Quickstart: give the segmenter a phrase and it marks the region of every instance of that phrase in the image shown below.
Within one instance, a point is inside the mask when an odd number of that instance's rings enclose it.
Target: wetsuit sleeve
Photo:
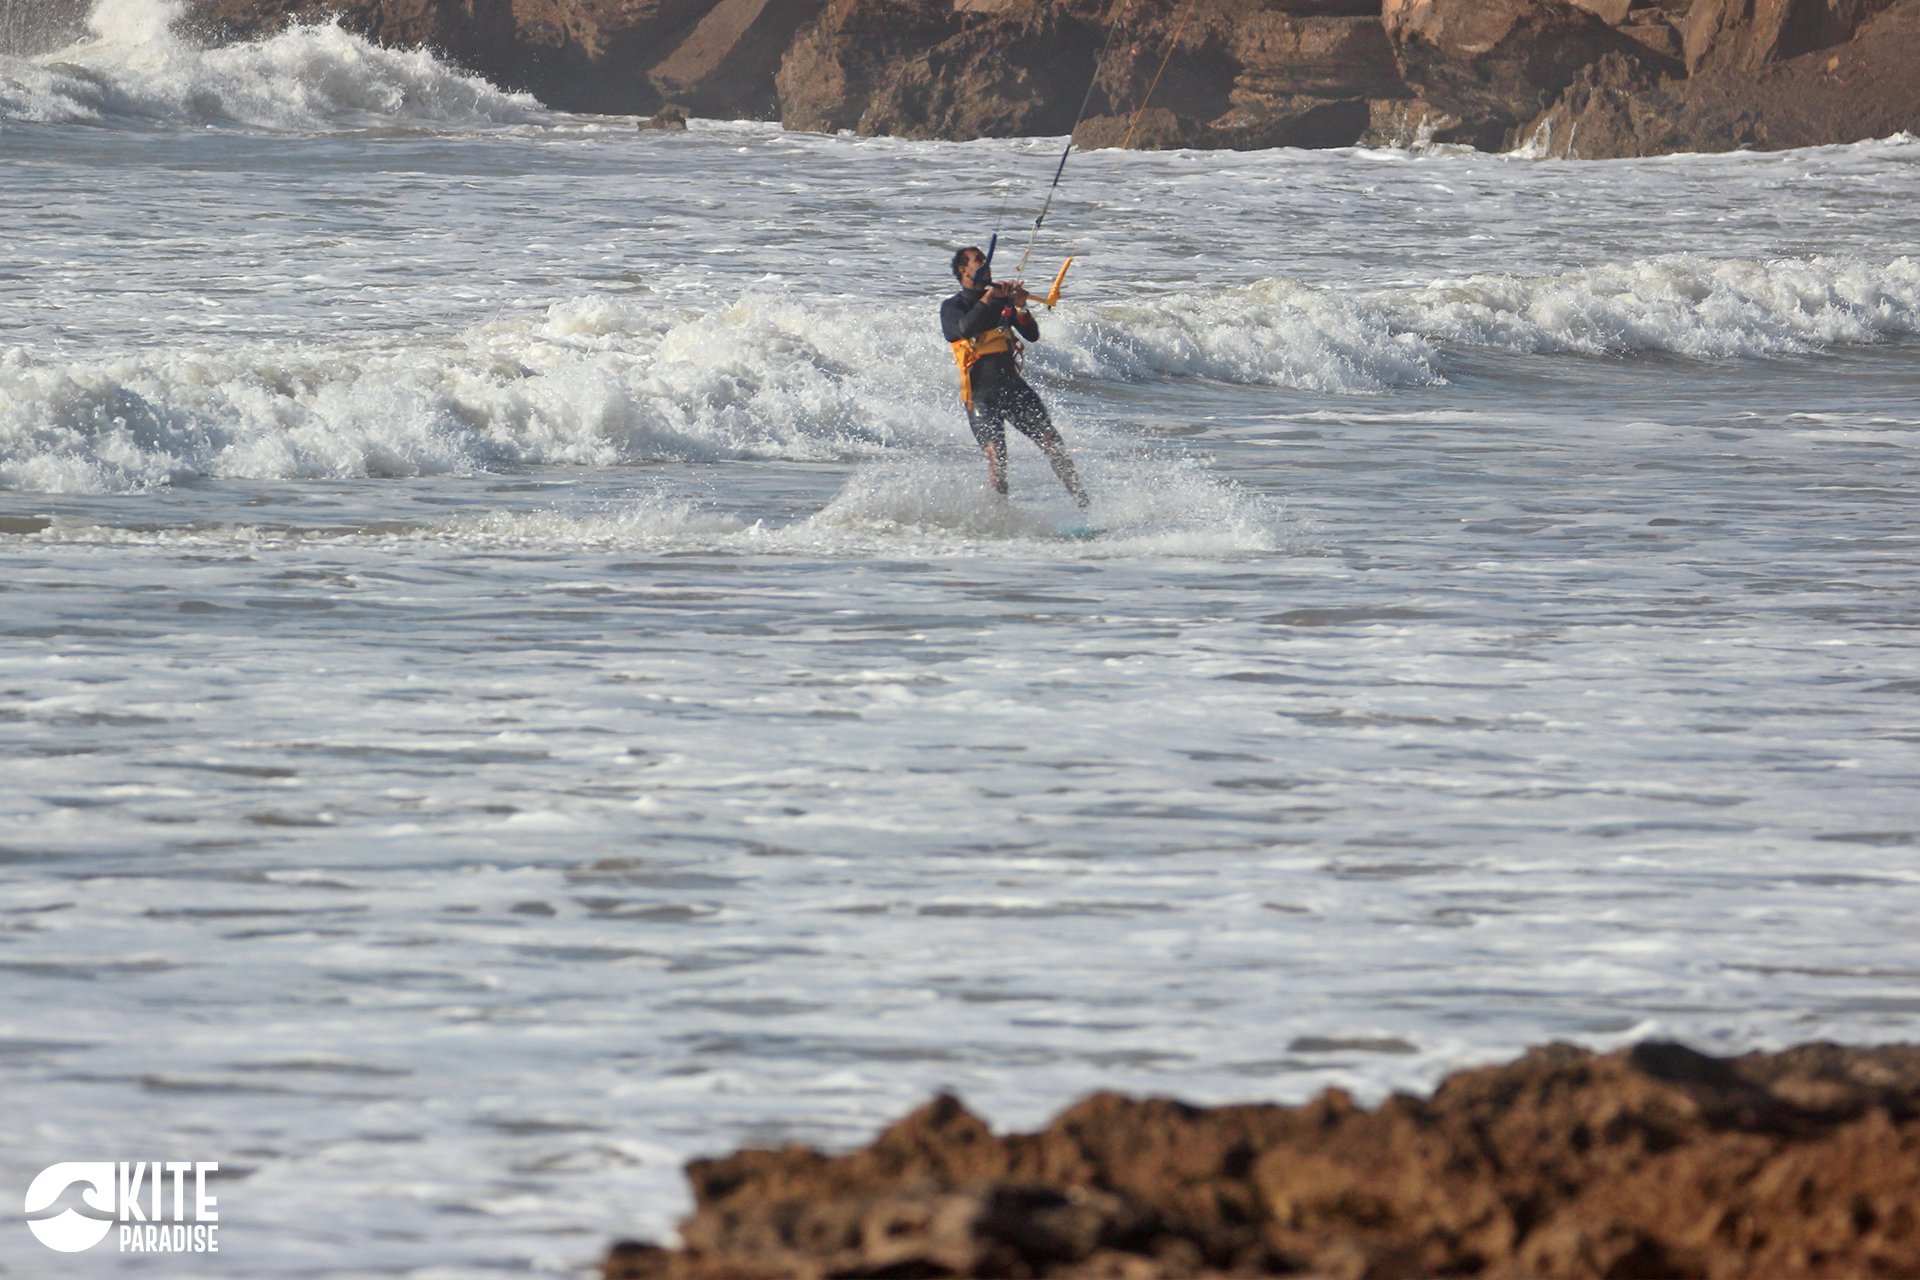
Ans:
[[[1037,342],[1039,338],[1039,329],[1037,322],[1031,314],[1015,312],[1013,320],[1014,326],[1023,339],[1029,342]]]

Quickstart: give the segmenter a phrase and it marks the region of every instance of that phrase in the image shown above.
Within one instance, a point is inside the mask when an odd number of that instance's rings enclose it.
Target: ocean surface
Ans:
[[[328,25],[222,48],[177,32],[160,0],[107,0],[82,44],[0,62],[0,1192],[58,1160],[218,1160],[219,1259],[53,1254],[14,1220],[0,1231],[5,1275],[580,1276],[614,1237],[665,1234],[688,1206],[680,1161],[747,1143],[850,1143],[944,1087],[1003,1127],[1032,1126],[1091,1089],[1293,1101],[1335,1084],[1371,1100],[1554,1039],[1598,1047],[1672,1036],[1712,1052],[1920,1037],[1920,141],[1907,136],[1819,150],[1574,164],[1446,149],[1073,155],[1025,275],[1080,256],[1028,362],[1092,488],[1091,537],[1029,443],[1014,441],[1012,503],[996,504],[964,424],[936,317],[952,248],[1003,233],[996,267],[1011,276],[1063,140],[912,143],[699,121],[683,135],[551,112],[421,52],[383,51]]]

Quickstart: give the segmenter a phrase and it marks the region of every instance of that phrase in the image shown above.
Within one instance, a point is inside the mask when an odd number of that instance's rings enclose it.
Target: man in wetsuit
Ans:
[[[943,334],[953,347],[961,373],[962,394],[972,432],[986,455],[991,485],[1003,498],[1008,493],[1005,427],[1010,424],[1037,444],[1077,505],[1085,510],[1089,502],[1064,443],[1037,394],[1022,378],[1018,362],[1021,341],[1038,341],[1039,329],[1029,310],[1029,298],[1020,281],[993,283],[984,253],[972,246],[956,251],[951,267],[962,288],[941,304]]]

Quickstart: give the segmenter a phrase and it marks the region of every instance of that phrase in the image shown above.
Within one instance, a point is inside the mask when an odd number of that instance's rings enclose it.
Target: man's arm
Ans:
[[[997,303],[991,303],[984,297],[969,308],[958,294],[944,301],[941,311],[943,333],[949,342],[976,337],[1003,324],[1001,306]]]

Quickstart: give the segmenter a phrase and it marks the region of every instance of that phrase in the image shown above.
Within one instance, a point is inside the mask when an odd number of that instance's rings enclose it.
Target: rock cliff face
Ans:
[[[1303,1106],[1193,1106],[1099,1094],[1062,1113],[1044,1132],[998,1137],[952,1098],[942,1098],[895,1124],[865,1149],[835,1158],[802,1148],[741,1153],[688,1166],[698,1208],[682,1229],[685,1251],[617,1245],[604,1262],[608,1280],[869,1276],[1201,1277],[1206,1276],[1690,1278],[1912,1276],[1920,1273],[1920,1048],[1845,1050],[1827,1044],[1721,1061],[1666,1043],[1601,1056],[1554,1045],[1507,1066],[1455,1074],[1428,1100],[1400,1096],[1369,1112],[1334,1090]]]
[[[429,44],[496,80],[566,109],[643,114],[671,100],[701,115],[777,117],[790,128],[938,138],[1065,133],[1078,118],[1082,146],[1208,147],[1335,146],[1426,137],[1501,150],[1527,144],[1543,155],[1597,157],[1843,142],[1920,128],[1920,0],[1024,0],[188,0],[200,21],[230,35],[255,35],[291,21],[337,14],[351,27],[390,44]]]
[[[1197,147],[1352,144],[1370,131],[1376,103],[1411,101],[1378,15],[1378,4],[1333,0],[1067,0],[1042,6],[1019,0],[832,0],[784,61],[780,75],[781,119],[791,128],[850,128],[859,132],[947,138],[1068,132],[1085,104],[1082,145],[1133,145]]]
[[[1599,158],[1744,148],[1771,149],[1845,142],[1920,130],[1920,0],[1696,0],[1675,28],[1687,69],[1680,76],[1649,78],[1644,69],[1606,58],[1586,67],[1553,105],[1509,135],[1513,141],[1533,140],[1542,153],[1562,157]]]

